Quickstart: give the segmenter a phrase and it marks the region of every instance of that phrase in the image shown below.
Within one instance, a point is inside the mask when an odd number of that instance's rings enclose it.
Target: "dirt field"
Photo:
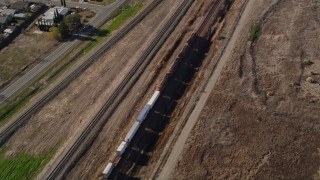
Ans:
[[[0,51],[1,56],[0,57],[0,90],[6,85],[13,79],[21,76],[39,62],[44,57],[46,53],[50,52],[56,46],[59,44],[55,40],[51,39],[48,32],[43,32],[39,31],[35,25],[31,25],[30,29],[27,29],[25,33],[21,33],[15,40],[6,47]],[[29,45],[32,44],[32,46]]]
[[[266,0],[268,1],[255,1],[250,14],[256,15],[250,18],[238,39],[236,47],[225,67],[200,117],[192,131],[178,163],[172,175],[173,179],[306,179],[319,178],[317,172],[320,166],[319,155],[320,138],[319,127],[320,112],[319,59],[319,13],[317,9],[319,5],[316,1]],[[256,22],[260,23],[262,28],[262,34],[258,40],[252,44],[248,41],[250,26]],[[312,83],[306,81],[307,77],[312,77]]]

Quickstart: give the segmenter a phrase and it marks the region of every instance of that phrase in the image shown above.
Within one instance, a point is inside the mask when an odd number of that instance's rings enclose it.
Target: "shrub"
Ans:
[[[61,41],[63,39],[61,35],[60,31],[58,27],[52,27],[48,30],[50,31],[50,35],[52,38],[53,39],[59,41]]]
[[[226,38],[223,36],[218,36],[217,40],[224,40]]]
[[[257,24],[253,24],[251,27],[249,37],[249,41],[254,42],[258,39],[261,34],[261,29],[260,25],[256,23]]]
[[[305,66],[311,65],[314,64],[312,61],[308,60],[304,60],[303,63]]]

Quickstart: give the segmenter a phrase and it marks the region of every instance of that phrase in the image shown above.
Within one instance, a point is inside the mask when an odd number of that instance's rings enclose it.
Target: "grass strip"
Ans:
[[[2,148],[0,150],[0,179],[3,180],[23,180],[34,179],[34,178],[38,172],[39,173],[49,161],[57,150],[57,146],[55,146],[51,151],[42,153],[39,155],[31,155],[24,153],[19,153],[12,156],[7,156],[6,153],[7,152],[9,148],[8,147]]]
[[[87,53],[98,44],[102,42],[101,41],[113,31],[117,29],[121,26],[131,17],[137,14],[138,11],[143,7],[143,3],[137,3],[137,4],[131,7],[129,6],[122,8],[120,10],[117,14],[118,14],[114,19],[110,25],[105,29],[97,29],[94,33],[96,36],[96,38],[86,47],[82,50],[83,54],[85,54]]]

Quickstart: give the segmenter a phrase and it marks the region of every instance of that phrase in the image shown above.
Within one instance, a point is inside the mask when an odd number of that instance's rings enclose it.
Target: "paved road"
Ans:
[[[232,36],[223,54],[220,59],[218,64],[214,72],[210,78],[208,83],[205,89],[190,116],[187,122],[177,140],[173,146],[173,148],[168,158],[157,179],[163,180],[170,179],[173,171],[180,157],[187,139],[199,116],[217,81],[226,63],[230,57],[235,47],[237,38],[238,38],[243,28],[246,23],[246,19],[251,15],[250,11],[253,6],[255,0],[249,0],[242,15]]]
[[[52,64],[57,60],[68,53],[76,46],[81,42],[81,38],[76,35],[73,41],[69,41],[64,43],[55,50],[38,64],[30,70],[24,75],[5,89],[0,93],[0,106],[4,105],[8,100],[13,98],[24,88],[30,84],[45,70]],[[98,27],[104,23],[112,14],[116,10],[128,0],[118,0],[113,3],[107,6],[103,6],[96,15],[89,23],[92,27]],[[95,30],[92,28],[88,30],[89,32]]]

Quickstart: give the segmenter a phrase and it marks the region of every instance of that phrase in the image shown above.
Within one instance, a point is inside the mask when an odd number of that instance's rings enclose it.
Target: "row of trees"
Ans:
[[[63,20],[57,25],[50,28],[50,30],[49,30],[52,37],[57,40],[60,41],[66,38],[72,34],[76,32],[81,25],[81,19],[80,15],[76,14],[70,14],[63,18]]]

